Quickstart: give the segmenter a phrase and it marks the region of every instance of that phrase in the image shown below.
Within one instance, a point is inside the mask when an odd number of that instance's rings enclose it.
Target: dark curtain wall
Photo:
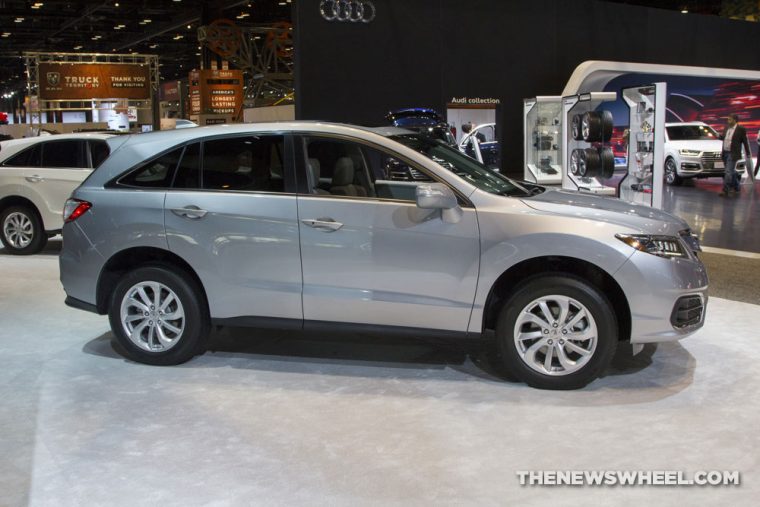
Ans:
[[[522,99],[538,95],[559,95],[576,66],[587,60],[607,60],[760,70],[760,52],[756,49],[760,34],[760,24],[591,0],[554,1],[550,0],[373,0],[378,14],[370,24],[325,21],[319,14],[319,0],[297,0],[295,8],[296,52],[296,115],[298,119],[317,119],[379,126],[388,110],[404,107],[433,107],[445,114],[445,104],[453,97],[494,97],[502,103],[498,111],[505,173],[522,176]]]

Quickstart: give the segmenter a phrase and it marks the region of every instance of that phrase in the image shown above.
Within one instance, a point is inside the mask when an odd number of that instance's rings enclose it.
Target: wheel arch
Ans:
[[[45,225],[44,221],[39,209],[33,201],[26,197],[18,195],[10,195],[0,199],[0,212],[11,206],[26,206],[30,207],[39,219],[42,224],[44,229]]]
[[[96,286],[96,306],[99,314],[107,314],[110,296],[119,279],[124,273],[141,266],[149,264],[162,264],[182,272],[192,278],[200,289],[204,304],[208,307],[208,301],[204,285],[196,272],[186,261],[176,254],[170,251],[154,247],[133,247],[118,252],[111,256],[101,269]]]
[[[555,273],[560,274],[565,273],[579,277],[590,283],[606,295],[616,314],[619,328],[619,341],[629,341],[631,333],[631,313],[625,293],[617,282],[608,272],[589,262],[578,258],[561,256],[542,256],[524,260],[516,264],[501,274],[493,284],[486,299],[483,315],[482,330],[494,330],[502,304],[506,301],[520,284],[527,279],[543,274]]]

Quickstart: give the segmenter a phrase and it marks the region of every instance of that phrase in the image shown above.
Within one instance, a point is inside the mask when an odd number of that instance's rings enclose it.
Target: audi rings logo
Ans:
[[[368,0],[321,0],[319,6],[321,16],[328,21],[352,22],[356,23],[360,22],[365,23],[369,23],[375,18],[376,12],[376,8],[372,1]]]

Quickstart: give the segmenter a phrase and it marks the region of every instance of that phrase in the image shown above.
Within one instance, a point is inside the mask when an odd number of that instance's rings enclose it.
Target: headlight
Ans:
[[[641,235],[631,235],[617,234],[616,238],[637,250],[662,257],[667,258],[689,258],[687,254],[678,238],[673,236]]]
[[[695,157],[698,157],[701,153],[702,152],[698,150],[682,149],[678,151],[681,156]]]

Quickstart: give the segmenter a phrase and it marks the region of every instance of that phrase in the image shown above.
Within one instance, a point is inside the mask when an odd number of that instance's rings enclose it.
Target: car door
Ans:
[[[319,192],[311,182],[298,197],[298,207],[303,275],[303,308],[305,321],[324,321],[460,331],[466,331],[474,299],[479,263],[479,244],[476,211],[465,203],[461,220],[456,223],[443,223],[439,210],[422,210],[415,205],[414,192],[417,182],[381,180],[389,158],[409,164],[395,153],[354,140],[325,137],[319,133],[300,136],[296,141],[296,159],[298,167],[307,180],[315,178],[315,167],[319,168]],[[423,168],[411,164],[413,170],[428,173]]]
[[[24,178],[35,192],[40,195],[44,203],[44,209],[40,209],[46,230],[60,229],[62,225],[62,212],[64,204],[75,188],[79,186],[91,172],[91,168],[86,140],[69,139],[40,142],[41,154],[41,162],[39,167],[30,167],[25,170]]]
[[[266,323],[267,319],[291,319],[280,323],[300,327],[302,322],[301,290],[302,285],[294,173],[292,169],[291,140],[281,133],[265,133],[212,138],[186,146],[171,189],[167,192],[164,213],[168,247],[189,263],[200,277],[206,291],[212,319],[246,319],[240,324]]]

